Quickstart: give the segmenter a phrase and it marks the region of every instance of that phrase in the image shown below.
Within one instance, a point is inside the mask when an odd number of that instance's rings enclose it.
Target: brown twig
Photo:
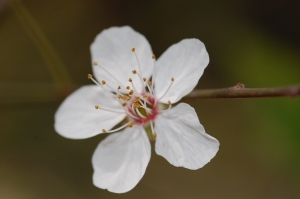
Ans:
[[[252,98],[273,97],[297,97],[300,93],[300,85],[287,86],[283,87],[265,88],[245,88],[244,84],[238,84],[230,88],[214,89],[207,89],[195,90],[191,92],[191,93],[184,97],[184,99],[189,99],[210,98]]]

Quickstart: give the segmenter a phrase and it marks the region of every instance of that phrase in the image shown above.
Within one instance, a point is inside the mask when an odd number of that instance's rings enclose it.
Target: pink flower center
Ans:
[[[150,93],[146,93],[143,95],[145,98],[136,97],[136,96],[129,102],[129,106],[127,108],[128,111],[132,116],[129,115],[133,120],[135,124],[144,125],[155,120],[158,114],[158,105],[157,101],[154,96],[153,97]]]

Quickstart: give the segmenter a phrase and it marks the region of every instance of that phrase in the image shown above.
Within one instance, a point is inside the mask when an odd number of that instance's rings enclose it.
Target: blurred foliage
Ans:
[[[57,94],[45,59],[28,33],[7,2],[2,0],[0,4],[0,128],[0,198],[102,198],[229,198],[273,198],[300,198],[300,121],[300,107],[299,98],[293,99],[283,98],[185,101],[195,107],[201,122],[209,134],[217,138],[221,144],[220,150],[215,158],[205,167],[196,171],[173,167],[164,159],[156,155],[152,145],[152,156],[145,175],[136,188],[126,194],[118,195],[94,187],[92,183],[92,173],[91,156],[98,143],[105,135],[83,140],[70,140],[59,136],[53,129],[54,113],[68,91]],[[197,37],[204,42],[209,52],[211,61],[199,83],[198,88],[215,88],[232,86],[239,82],[244,83],[248,87],[260,87],[281,86],[299,83],[300,66],[300,28],[298,24],[300,17],[299,1],[294,0],[280,1],[262,0],[245,1],[239,0],[213,1],[172,0],[152,1],[85,0],[71,1],[61,0],[45,1],[23,0],[24,6],[53,47],[76,86],[92,83],[86,79],[86,74],[91,73],[89,46],[97,34],[102,30],[111,26],[129,25],[139,32],[145,35],[157,57],[171,45],[185,38]]]

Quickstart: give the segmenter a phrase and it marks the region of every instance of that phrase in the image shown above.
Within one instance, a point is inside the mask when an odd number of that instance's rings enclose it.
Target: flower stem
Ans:
[[[184,99],[189,99],[210,98],[252,98],[273,97],[296,97],[300,95],[300,85],[295,85],[282,87],[266,88],[245,88],[244,84],[238,84],[232,87],[219,89],[198,89],[191,92],[191,93],[184,97]]]

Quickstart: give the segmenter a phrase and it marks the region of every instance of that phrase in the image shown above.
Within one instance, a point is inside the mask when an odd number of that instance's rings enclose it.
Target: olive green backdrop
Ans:
[[[59,105],[69,92],[80,86],[93,83],[86,78],[91,71],[89,46],[100,31],[111,26],[130,25],[148,39],[157,58],[171,45],[185,38],[198,38],[205,43],[211,60],[196,88],[218,88],[232,86],[239,82],[249,87],[266,87],[296,84],[300,82],[300,13],[300,0],[275,1],[267,0],[254,0],[250,1],[236,0],[213,1],[207,0],[192,1],[188,0],[135,1],[109,0],[52,0],[46,1],[24,0],[21,9],[27,11],[37,25],[54,50],[43,54],[42,41],[28,29],[18,14],[7,1],[0,0],[0,199],[46,199],[147,198],[187,198],[230,199],[234,198],[251,199],[255,198],[264,199],[300,198],[300,100],[287,98],[206,100],[184,100],[195,108],[199,118],[208,133],[220,141],[220,149],[215,158],[203,168],[195,171],[174,167],[161,157],[156,155],[152,145],[152,156],[145,174],[139,184],[130,192],[120,195],[96,188],[92,183],[92,172],[91,157],[96,146],[106,135],[100,135],[86,140],[72,140],[61,137],[53,130],[54,114]],[[58,70],[63,65],[72,82],[72,87],[55,83],[51,70]],[[60,75],[66,79],[63,70]],[[54,51],[58,56],[51,55]]]

